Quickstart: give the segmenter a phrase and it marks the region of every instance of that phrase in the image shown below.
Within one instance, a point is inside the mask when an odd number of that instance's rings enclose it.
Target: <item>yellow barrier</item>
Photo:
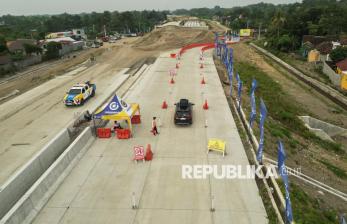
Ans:
[[[221,152],[223,155],[224,158],[225,152],[225,148],[226,142],[222,140],[218,139],[209,139],[207,149],[208,147],[207,154],[210,151],[214,151]]]

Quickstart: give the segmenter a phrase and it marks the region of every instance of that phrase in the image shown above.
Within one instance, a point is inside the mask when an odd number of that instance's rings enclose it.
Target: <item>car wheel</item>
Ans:
[[[81,101],[80,105],[84,105],[84,101],[85,103],[84,99],[81,99]]]
[[[95,90],[93,90],[91,94],[91,97],[94,97],[95,95]]]

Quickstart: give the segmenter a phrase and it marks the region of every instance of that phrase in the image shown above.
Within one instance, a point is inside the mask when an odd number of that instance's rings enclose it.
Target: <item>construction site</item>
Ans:
[[[154,30],[142,36],[124,38],[114,43],[106,43],[101,47],[84,50],[72,58],[50,61],[30,67],[9,78],[0,80],[0,215],[0,224],[33,223],[37,224],[56,223],[146,223],[150,224],[169,223],[235,223],[239,224],[256,223],[288,223],[286,215],[287,200],[284,181],[279,177],[219,179],[210,174],[207,178],[186,179],[182,177],[183,167],[205,165],[220,167],[229,165],[262,167],[258,173],[266,174],[278,165],[278,139],[285,145],[287,171],[296,170],[289,177],[294,220],[289,223],[313,223],[309,222],[295,222],[296,218],[304,220],[306,214],[294,213],[309,208],[313,215],[322,215],[322,224],[326,218],[325,211],[333,210],[344,214],[347,210],[347,156],[347,98],[324,85],[323,87],[300,77],[269,54],[265,53],[247,39],[226,43],[227,27],[213,21],[194,18],[181,21],[177,19],[157,26]],[[265,101],[268,112],[263,129],[264,147],[261,162],[257,160],[261,132],[259,112],[252,128],[249,124],[252,109],[250,95],[253,79],[257,79],[258,87],[256,91],[257,109],[261,99]],[[96,85],[96,94],[79,106],[69,107],[64,105],[68,96],[70,87],[87,82]],[[191,124],[187,126],[175,125],[177,105],[183,99],[188,99],[192,104]],[[219,54],[219,45],[223,42],[232,56],[226,56],[233,61],[232,75]],[[117,117],[110,112],[123,106],[125,115]],[[114,122],[120,117],[119,124],[122,129],[117,131]],[[243,89],[239,85],[236,76],[243,81]],[[131,114],[126,113],[129,106],[132,110]]]

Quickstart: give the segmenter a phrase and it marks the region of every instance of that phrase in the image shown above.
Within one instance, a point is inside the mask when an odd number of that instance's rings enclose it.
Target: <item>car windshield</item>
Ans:
[[[79,89],[70,89],[69,94],[76,95],[76,94],[80,94],[81,92],[81,90]]]

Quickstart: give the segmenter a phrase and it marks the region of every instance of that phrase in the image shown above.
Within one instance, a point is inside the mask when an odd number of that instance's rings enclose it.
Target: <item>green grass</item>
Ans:
[[[254,77],[257,81],[258,85],[256,93],[257,103],[257,108],[259,108],[259,98],[263,99],[266,105],[268,111],[268,115],[274,120],[278,122],[277,124],[271,123],[270,124],[266,123],[266,128],[269,128],[270,133],[275,137],[282,138],[291,139],[291,132],[295,133],[319,145],[325,149],[341,154],[345,154],[340,144],[338,144],[323,140],[316,136],[308,130],[297,116],[304,114],[308,114],[298,103],[283,90],[281,86],[265,73],[254,66],[243,62],[235,62],[235,69],[239,72],[241,79],[246,87],[250,89],[252,80]],[[291,144],[294,146],[295,142]]]
[[[337,212],[331,209],[322,209],[322,201],[312,198],[301,189],[300,186],[290,183],[290,195],[293,213],[293,217],[296,224],[334,224],[338,223]],[[284,193],[284,188],[283,184],[280,180],[279,184],[283,193]]]
[[[331,171],[337,176],[343,179],[347,179],[347,176],[346,171],[345,171],[342,169],[338,167],[337,167],[332,164],[328,162],[323,160],[319,160],[321,163],[325,165],[327,169]]]

